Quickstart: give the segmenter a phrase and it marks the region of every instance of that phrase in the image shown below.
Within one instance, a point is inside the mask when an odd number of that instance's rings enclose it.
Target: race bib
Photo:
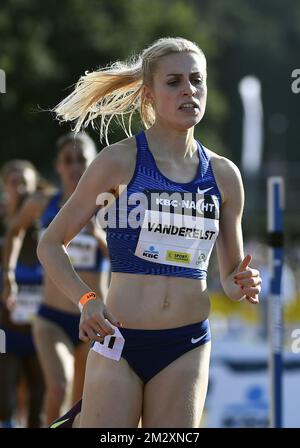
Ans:
[[[86,269],[90,269],[94,268],[96,264],[97,256],[98,243],[96,239],[91,235],[79,233],[69,244],[67,248],[67,252],[71,262],[74,268]]]
[[[115,335],[109,335],[104,338],[103,342],[96,341],[93,346],[92,349],[98,353],[108,358],[118,361],[120,360],[124,345],[125,340],[118,328],[110,323],[110,324],[115,331]]]
[[[20,325],[26,324],[30,324],[37,312],[39,306],[42,300],[42,289],[40,285],[20,285],[16,300],[16,304],[15,308],[11,311],[10,316],[12,322]]]
[[[176,193],[167,198],[160,194],[151,198],[151,209],[145,210],[143,222],[135,252],[135,255],[151,262],[169,265],[207,270],[210,255],[219,231],[219,203],[216,196],[193,193]]]
[[[98,242],[94,236],[84,233],[82,231],[72,239],[68,245],[66,250],[72,264],[74,268],[83,269],[92,269],[96,266],[98,246]],[[41,238],[46,229],[42,229],[39,234],[39,238]]]

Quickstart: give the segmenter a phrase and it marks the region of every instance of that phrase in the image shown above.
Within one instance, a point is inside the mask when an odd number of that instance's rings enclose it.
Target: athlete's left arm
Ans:
[[[244,190],[241,175],[238,168],[234,163],[223,157],[214,157],[213,167],[218,184],[222,194],[222,204],[220,216],[220,229],[216,244],[218,257],[221,283],[227,296],[236,301],[240,300],[244,298],[251,303],[259,303],[258,296],[261,290],[261,278],[258,270],[249,266],[252,258],[250,254],[244,257],[242,227],[242,217],[244,205]]]

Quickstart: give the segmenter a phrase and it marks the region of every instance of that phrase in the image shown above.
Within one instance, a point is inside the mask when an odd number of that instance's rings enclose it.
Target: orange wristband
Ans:
[[[78,306],[80,310],[81,313],[85,304],[91,300],[96,300],[96,293],[91,291],[82,296],[79,301]]]

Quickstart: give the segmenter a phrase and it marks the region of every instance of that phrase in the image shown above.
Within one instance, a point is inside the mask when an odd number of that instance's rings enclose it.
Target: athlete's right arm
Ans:
[[[6,303],[10,297],[10,302],[8,305],[12,306],[13,304],[12,300],[17,291],[17,287],[15,279],[15,271],[18,259],[22,246],[23,241],[26,231],[39,216],[44,205],[45,199],[39,193],[33,195],[26,200],[18,212],[8,225],[5,235],[3,245],[3,257],[2,261],[3,265],[3,285],[2,300]]]
[[[99,201],[99,194],[111,193],[111,196],[115,195],[119,185],[124,183],[129,168],[126,147],[122,151],[122,143],[103,149],[87,169],[80,180],[75,191],[56,216],[45,232],[39,243],[37,252],[38,256],[48,275],[60,290],[74,303],[78,305],[80,298],[85,294],[90,292],[90,288],[82,281],[73,268],[66,251],[67,245],[91,219],[97,210]],[[92,340],[101,340],[96,334],[113,334],[113,330],[105,320],[105,318],[115,325],[119,324],[109,312],[102,301],[97,299],[87,302],[83,307],[80,325],[80,339],[85,341]]]

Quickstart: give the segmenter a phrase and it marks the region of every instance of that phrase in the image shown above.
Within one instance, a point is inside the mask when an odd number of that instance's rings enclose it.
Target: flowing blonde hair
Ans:
[[[143,94],[143,84],[151,84],[153,80],[153,74],[156,68],[159,58],[172,53],[185,52],[193,52],[205,58],[203,51],[195,43],[180,37],[160,38],[138,55],[124,62],[118,61],[103,69],[91,72],[87,72],[79,79],[73,92],[58,104],[53,110],[60,121],[69,121],[74,123],[74,131],[78,132],[89,125],[95,126],[95,119],[100,117],[100,140],[104,137],[108,144],[108,130],[112,119],[117,117],[127,136],[132,136],[131,127],[133,114],[138,111],[145,128],[149,128],[155,121],[155,113],[153,107]],[[124,120],[127,115],[127,126]]]

